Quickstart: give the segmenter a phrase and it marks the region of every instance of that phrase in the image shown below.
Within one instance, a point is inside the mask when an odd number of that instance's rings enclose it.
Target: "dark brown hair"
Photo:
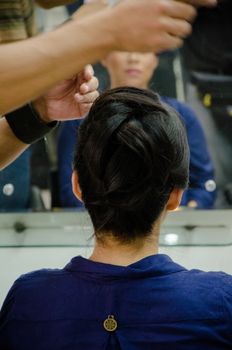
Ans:
[[[171,191],[175,187],[184,188],[188,185],[189,167],[189,152],[185,129],[177,113],[171,108],[161,102],[158,95],[150,91],[127,87],[110,90],[101,95],[96,101],[79,129],[78,142],[74,160],[74,169],[78,172],[83,201],[90,215],[97,235],[101,232],[105,233],[110,232],[121,241],[130,241],[138,237],[142,237],[150,233],[153,225],[165,207]]]

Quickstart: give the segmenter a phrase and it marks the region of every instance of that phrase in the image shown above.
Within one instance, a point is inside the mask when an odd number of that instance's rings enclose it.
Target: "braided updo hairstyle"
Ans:
[[[73,164],[74,168],[78,173],[80,187],[82,191],[82,198],[92,220],[96,235],[100,236],[109,232],[122,242],[129,242],[139,237],[144,237],[150,234],[154,223],[160,215],[163,210],[171,192],[174,187],[185,189],[188,183],[189,169],[189,151],[185,129],[177,113],[171,108],[161,102],[158,95],[153,92],[130,87],[123,87],[110,90],[101,95],[96,101],[79,129],[78,141]]]

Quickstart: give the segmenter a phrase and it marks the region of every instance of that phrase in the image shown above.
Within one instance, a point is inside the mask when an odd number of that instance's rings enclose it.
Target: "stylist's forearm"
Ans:
[[[0,45],[0,115],[3,115],[11,110],[16,108],[28,101],[33,99],[44,93],[48,89],[59,81],[67,78],[78,72],[88,63],[94,62],[103,57],[113,42],[113,38],[107,28],[107,19],[105,20],[103,15],[101,20],[101,15],[98,14],[96,21],[94,15],[81,21],[73,21],[51,33],[41,35],[37,37],[22,42],[4,45]],[[96,32],[95,22],[98,29]]]
[[[177,48],[181,46],[185,37],[191,33],[191,23],[197,14],[194,7],[187,4],[175,1],[163,0],[124,0],[113,8],[106,8],[80,19],[74,20],[53,32],[22,42],[4,45],[0,45],[0,114],[4,114],[41,95],[61,80],[69,78],[80,71],[88,63],[92,63],[103,58],[109,52],[115,50],[148,52],[152,51],[156,53]]]

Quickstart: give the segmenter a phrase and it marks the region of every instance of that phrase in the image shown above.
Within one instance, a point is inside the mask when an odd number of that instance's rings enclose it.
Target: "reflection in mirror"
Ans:
[[[231,29],[231,0],[222,0],[216,9],[200,9],[190,38],[186,40],[183,50],[179,52],[165,53],[156,58],[153,54],[139,55],[141,54],[113,53],[95,67],[96,74],[99,78],[101,92],[109,87],[113,87],[124,84],[153,89],[159,92],[163,97],[165,102],[174,105],[182,116],[186,125],[191,154],[190,171],[190,186],[181,205],[189,209],[230,208],[232,204],[232,168],[229,161],[232,155],[231,134],[232,130],[231,109],[232,101],[231,54],[232,50],[230,37]],[[47,142],[42,141],[32,146],[13,164],[0,173],[0,203],[1,211],[40,211],[59,208],[59,210],[83,206],[72,196],[71,185],[71,168],[73,144],[76,140],[76,128],[80,122],[67,123],[50,135]],[[50,30],[65,20],[69,16],[65,8],[61,7],[45,12],[37,9],[37,22],[39,30]],[[79,1],[73,5],[75,9],[84,2]],[[68,7],[69,14],[74,8]],[[182,102],[188,103],[187,108]]]

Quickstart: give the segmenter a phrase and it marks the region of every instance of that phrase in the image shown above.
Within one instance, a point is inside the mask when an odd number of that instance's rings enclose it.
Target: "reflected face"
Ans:
[[[110,76],[111,82],[111,87],[113,88],[121,86],[131,86],[139,88],[148,88],[149,82],[158,64],[158,60],[157,56],[153,53],[122,52],[114,51],[108,55],[102,63],[108,71]]]

